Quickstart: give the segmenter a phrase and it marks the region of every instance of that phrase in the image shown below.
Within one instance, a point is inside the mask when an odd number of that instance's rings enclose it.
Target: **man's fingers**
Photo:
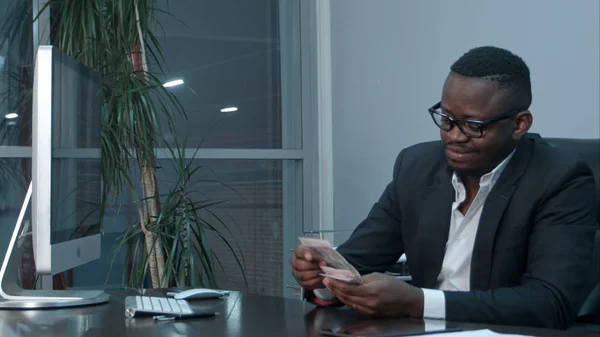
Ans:
[[[326,278],[326,285],[330,290],[342,293],[347,295],[351,295],[358,296],[364,295],[364,292],[360,284],[346,282],[338,280],[331,278]]]
[[[375,299],[371,293],[367,290],[368,285],[356,284],[352,284],[326,277],[323,282],[323,283],[340,301],[356,310],[366,314],[372,315],[376,313],[374,305],[375,303]]]
[[[349,295],[332,291],[341,302],[352,308],[357,311],[371,315],[375,314],[375,310],[370,306],[370,299],[367,297],[362,297]]]
[[[293,270],[292,272],[297,281],[306,281],[314,279],[319,279],[321,278],[320,273],[322,272],[318,271],[301,271]]]
[[[350,307],[356,311],[366,315],[375,316],[377,313],[374,309],[360,305],[355,303],[350,302],[347,304],[346,305]]]
[[[364,314],[372,316],[374,316],[378,313],[376,311],[370,308],[364,307],[360,305],[353,305],[352,308],[357,311]]]
[[[322,282],[323,278],[320,275],[322,272],[319,266],[314,262],[310,262],[297,257],[294,257],[291,262],[293,268],[292,273],[295,278],[300,285],[301,286],[308,289],[322,288],[323,284]]]
[[[292,272],[298,283],[302,287],[306,289],[310,290],[318,288],[324,288],[323,281],[323,277],[319,275],[321,273],[306,272],[302,272],[292,271]]]
[[[307,261],[303,259],[296,257],[292,260],[292,265],[294,270],[301,271],[321,271],[319,265],[314,262]]]
[[[302,259],[308,261],[313,261],[314,258],[312,250],[310,248],[300,245],[302,246],[297,246],[295,250],[295,254],[297,258]]]

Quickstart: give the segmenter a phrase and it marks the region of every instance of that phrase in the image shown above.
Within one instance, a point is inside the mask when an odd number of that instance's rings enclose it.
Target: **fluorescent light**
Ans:
[[[226,107],[228,108],[224,108],[219,111],[226,113],[227,112],[233,112],[238,111],[238,108],[236,107]]]
[[[12,125],[16,125],[16,121],[9,121],[7,124],[7,125],[12,126]]]
[[[18,114],[16,113],[9,113],[5,115],[5,118],[9,119],[13,119],[18,117]]]
[[[181,79],[177,79],[175,80],[169,81],[163,84],[163,87],[172,87],[180,85],[184,83],[185,82]]]

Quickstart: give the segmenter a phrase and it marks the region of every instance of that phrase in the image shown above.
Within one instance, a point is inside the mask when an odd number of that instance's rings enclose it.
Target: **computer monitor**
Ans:
[[[100,257],[100,227],[101,171],[100,162],[101,130],[101,79],[99,74],[52,46],[40,46],[37,53],[34,84],[34,99],[32,115],[32,227],[34,255],[37,275],[51,275],[71,269]]]
[[[27,231],[30,222],[36,271],[37,275],[52,275],[91,261],[100,257],[101,236],[100,231],[101,170],[100,166],[101,124],[101,76],[53,46],[40,46],[37,52],[34,75],[32,123],[32,179],[10,241],[0,272],[0,308],[57,308],[102,303],[109,300],[109,296],[101,290],[24,290],[17,281],[23,248],[18,241]],[[28,214],[32,217],[29,223]]]

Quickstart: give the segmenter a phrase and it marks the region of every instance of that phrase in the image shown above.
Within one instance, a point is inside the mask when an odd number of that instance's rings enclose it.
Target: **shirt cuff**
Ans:
[[[343,306],[343,303],[338,300],[333,294],[326,289],[322,289],[308,290],[301,288],[301,298],[306,301],[321,307],[327,307],[332,306],[334,307]]]
[[[322,300],[329,301],[331,301],[335,299],[336,298],[334,294],[326,288],[321,288],[319,289],[314,289],[313,291],[316,297]]]
[[[423,288],[424,304],[423,317],[433,319],[446,319],[445,300],[444,292],[440,290],[427,289]]]

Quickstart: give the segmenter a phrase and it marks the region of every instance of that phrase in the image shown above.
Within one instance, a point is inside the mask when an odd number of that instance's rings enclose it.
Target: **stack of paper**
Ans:
[[[461,331],[457,332],[437,333],[432,334],[429,336],[452,337],[532,337],[527,335],[507,334],[503,334],[492,331],[488,329],[483,329],[481,330]]]

